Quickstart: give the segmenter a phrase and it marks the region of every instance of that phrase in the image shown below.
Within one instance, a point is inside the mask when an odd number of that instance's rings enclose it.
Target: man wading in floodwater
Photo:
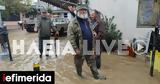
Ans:
[[[92,55],[83,55],[83,50],[82,46],[83,44],[83,40],[87,40],[87,44],[90,44],[86,46],[89,48],[87,49],[91,51],[92,49],[92,41],[93,37],[92,33],[93,34],[91,29],[90,26],[88,19],[88,10],[86,5],[78,5],[76,9],[77,10],[75,18],[69,23],[68,28],[68,38],[70,41],[73,47],[76,52],[76,54],[74,58],[75,65],[78,76],[81,76],[79,77],[83,78],[82,73],[82,67],[84,59],[86,60],[88,65],[90,68],[94,78],[97,79],[105,80],[106,78],[106,77],[99,75],[96,65],[96,61],[94,56]]]
[[[100,42],[103,38],[105,34],[105,25],[101,18],[100,17],[100,12],[96,10],[92,10],[94,11],[90,12],[91,14],[90,13],[91,18],[91,22],[93,26],[92,25],[93,29],[93,31],[95,32],[94,36],[95,34],[94,39],[96,40],[100,40]],[[100,43],[100,54],[96,56],[96,64],[98,69],[102,68],[101,67],[101,55],[102,47],[102,43]]]
[[[50,40],[51,33],[51,29],[53,29],[53,31],[56,31],[55,35],[57,36],[59,34],[57,30],[53,28],[51,20],[48,16],[48,12],[46,10],[42,10],[42,13],[41,18],[38,25],[39,37],[39,44],[40,58],[42,58],[43,50],[43,41],[46,40]],[[46,55],[47,57],[50,55]]]

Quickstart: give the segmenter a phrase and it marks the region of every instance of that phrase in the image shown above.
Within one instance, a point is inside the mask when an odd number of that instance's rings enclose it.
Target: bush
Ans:
[[[113,51],[117,49],[118,47],[118,42],[117,44],[118,40],[121,40],[122,38],[122,32],[121,31],[117,29],[117,25],[114,23],[113,22],[113,21],[115,17],[114,16],[110,18],[107,18],[105,15],[105,18],[103,20],[105,24],[105,29],[106,27],[105,32],[105,39],[109,46],[112,41],[113,40],[117,40],[115,45],[113,49]]]

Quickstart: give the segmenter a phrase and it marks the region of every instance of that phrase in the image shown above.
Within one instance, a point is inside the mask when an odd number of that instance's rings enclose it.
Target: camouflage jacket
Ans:
[[[68,28],[67,35],[68,39],[71,43],[73,48],[76,49],[80,49],[82,52],[83,46],[83,40],[82,33],[79,22],[78,21],[76,17],[69,23]],[[90,28],[93,34],[93,32],[92,27],[91,29],[91,24],[88,25],[90,25],[89,29]]]

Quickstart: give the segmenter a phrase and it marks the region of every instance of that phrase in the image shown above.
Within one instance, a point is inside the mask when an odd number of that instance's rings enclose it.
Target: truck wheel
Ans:
[[[64,28],[63,27],[61,28],[59,34],[60,32],[60,36],[63,36],[64,34]]]
[[[30,32],[28,28],[25,30],[28,32]]]
[[[26,31],[29,32],[34,32],[34,25],[27,25]]]

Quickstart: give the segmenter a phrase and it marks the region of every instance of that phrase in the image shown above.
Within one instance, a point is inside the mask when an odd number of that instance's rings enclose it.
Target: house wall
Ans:
[[[137,21],[138,5],[139,0],[90,0],[90,4],[91,8],[97,9],[98,10],[104,14],[105,16],[110,17],[115,16],[114,23],[118,24],[117,25],[117,29],[120,29],[123,34],[122,38],[125,39],[129,40],[135,37],[143,37],[148,31],[152,30],[151,28],[145,29],[147,28],[137,28],[136,25]]]

